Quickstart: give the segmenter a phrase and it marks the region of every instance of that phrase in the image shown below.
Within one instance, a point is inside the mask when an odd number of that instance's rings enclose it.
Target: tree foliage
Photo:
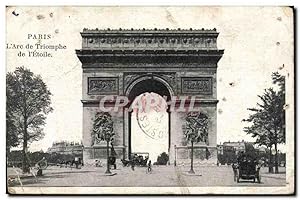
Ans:
[[[8,140],[8,145],[15,146],[20,143],[24,143],[24,138],[28,143],[39,140],[44,137],[43,126],[45,125],[46,115],[52,111],[51,105],[51,94],[46,85],[43,81],[40,75],[35,75],[29,70],[23,67],[19,67],[13,72],[8,72],[6,78],[7,85],[6,90],[7,103],[6,116],[6,123]]]
[[[164,152],[160,154],[157,158],[156,164],[159,165],[167,165],[167,164],[169,160],[169,155],[165,152]]]
[[[16,127],[12,111],[11,112],[11,108],[7,107],[6,110],[6,147],[8,152],[11,147],[15,147],[19,145],[19,141],[17,133],[15,130],[16,130]]]
[[[273,84],[275,84],[279,86],[279,89],[278,94],[281,98],[284,104],[283,110],[282,113],[282,129],[283,139],[283,143],[285,143],[286,130],[285,119],[285,115],[286,111],[285,110],[286,106],[285,101],[285,77],[277,72],[273,72],[275,73],[272,73],[272,78]]]
[[[285,112],[284,108],[285,102],[285,96],[284,87],[285,89],[284,81],[284,77],[276,73],[272,74],[273,83],[279,85],[279,91],[275,91],[273,88],[265,89],[263,95],[258,95],[260,102],[258,103],[256,108],[248,108],[252,113],[247,119],[243,120],[250,123],[251,125],[244,128],[245,132],[256,138],[256,144],[263,145],[269,147],[276,143],[276,144],[281,143],[285,143],[285,116],[284,118]]]
[[[285,77],[282,75],[278,73],[280,72],[274,72],[273,74],[272,72],[272,76],[271,74],[273,84],[277,84],[279,87],[279,91],[277,92],[285,94]]]

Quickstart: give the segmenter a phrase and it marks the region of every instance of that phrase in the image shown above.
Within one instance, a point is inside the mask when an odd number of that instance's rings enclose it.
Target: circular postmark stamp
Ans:
[[[134,111],[135,113],[135,117],[137,121],[137,123],[142,132],[148,136],[149,137],[156,140],[161,140],[167,136],[168,132],[168,126],[166,125],[168,122],[168,114],[166,111],[166,106],[164,105],[165,101],[161,101],[164,100],[160,95],[153,93],[148,93],[144,95],[139,99],[142,106]],[[153,103],[153,101],[159,102],[157,104]]]

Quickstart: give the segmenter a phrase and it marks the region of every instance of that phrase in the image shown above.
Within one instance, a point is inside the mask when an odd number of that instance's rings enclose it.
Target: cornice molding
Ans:
[[[82,39],[82,49],[76,50],[76,54],[82,63],[166,63],[204,63],[216,65],[225,51],[217,49],[217,38],[219,33],[214,29],[147,29],[109,29],[105,30],[95,29],[84,29],[81,33]]]
[[[175,30],[163,29],[134,29],[130,30],[126,29],[125,30],[121,29],[117,30],[118,29],[111,30],[85,29],[81,32],[82,40],[82,49],[112,49],[116,48],[125,49],[187,49],[191,48],[194,49],[217,49],[217,38],[219,33],[214,29],[209,30],[201,29],[196,30],[190,29],[185,29],[183,30],[179,29]]]

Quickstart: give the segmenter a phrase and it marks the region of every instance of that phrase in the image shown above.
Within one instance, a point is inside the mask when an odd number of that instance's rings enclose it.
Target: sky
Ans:
[[[82,137],[82,105],[80,101],[82,97],[82,73],[81,64],[75,53],[75,49],[81,49],[81,39],[80,32],[85,28],[93,29],[143,28],[164,28],[175,29],[179,28],[210,29],[215,28],[220,33],[217,42],[219,49],[225,49],[224,55],[218,63],[217,78],[217,97],[219,101],[217,115],[217,142],[221,143],[225,141],[254,141],[251,137],[242,131],[245,124],[240,121],[249,115],[247,108],[255,106],[258,99],[257,95],[262,94],[265,88],[272,87],[271,78],[272,72],[277,71],[287,76],[287,93],[292,94],[293,86],[293,24],[292,10],[288,8],[271,7],[152,7],[42,7],[8,7],[6,14],[6,43],[11,44],[24,44],[23,49],[6,49],[6,71],[13,71],[16,67],[25,66],[35,73],[40,74],[52,93],[52,106],[54,111],[47,116],[47,123],[44,130],[46,134],[43,140],[32,143],[30,147],[31,151],[43,149],[44,150],[51,146],[54,141],[66,140],[71,141],[80,141]],[[67,48],[63,50],[51,51],[53,57],[39,58],[26,56],[22,57],[17,56],[19,52],[28,52],[25,48],[26,44],[35,44],[39,40],[28,38],[28,34],[51,34],[51,39],[41,40],[47,44],[65,44]],[[286,100],[288,104],[293,105],[292,95]],[[19,16],[12,15],[14,10]]]

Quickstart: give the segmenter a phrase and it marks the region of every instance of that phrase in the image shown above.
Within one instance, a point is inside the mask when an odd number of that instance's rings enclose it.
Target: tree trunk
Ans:
[[[275,128],[274,132],[275,132],[274,136],[275,135],[274,147],[275,145],[275,163],[274,161],[275,167],[275,172],[277,175],[278,171],[278,156],[277,147],[278,143],[277,145],[278,141],[278,137],[277,128],[276,124],[274,124]]]
[[[28,145],[27,136],[27,129],[25,125],[24,130],[23,145],[23,156],[22,169],[23,173],[28,173],[30,172],[29,165],[27,157],[27,143]]]
[[[195,174],[195,173],[193,169],[193,141],[191,141],[191,168],[189,172],[189,173],[194,174]]]
[[[107,139],[107,169],[105,173],[106,174],[111,174],[109,160],[109,142]]]
[[[275,144],[275,172],[276,174],[279,173],[278,166],[278,156],[277,145],[277,141]]]
[[[273,173],[273,169],[272,156],[272,146],[270,146],[269,149],[269,164],[268,162],[269,168],[269,173]]]

